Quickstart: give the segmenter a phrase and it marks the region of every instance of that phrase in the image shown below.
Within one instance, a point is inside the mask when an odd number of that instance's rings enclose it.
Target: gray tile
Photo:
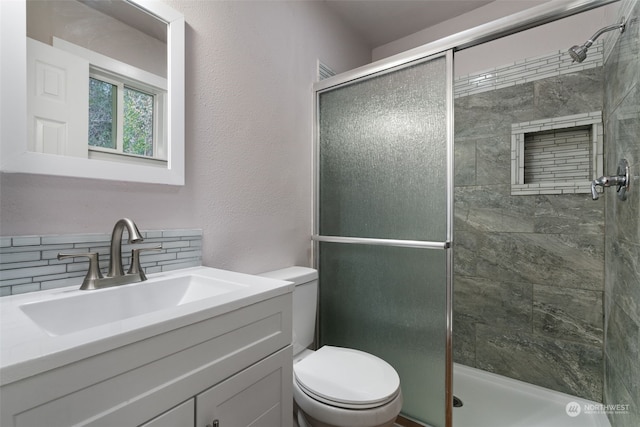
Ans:
[[[606,281],[606,291],[624,311],[635,323],[640,324],[640,243],[636,244],[623,240],[617,240],[613,241],[609,240],[607,244],[609,249],[607,253],[608,257],[607,265],[608,265]]]
[[[456,310],[454,304],[453,325],[453,356],[454,362],[463,364],[469,366],[474,367],[476,366],[475,355],[475,327],[476,321],[472,318],[468,317]]]
[[[533,103],[535,111],[531,114],[536,118],[558,117],[593,111],[600,111],[602,107],[603,72],[602,67],[598,67],[570,74],[565,74],[561,76],[548,78],[534,82],[534,98]]]
[[[581,195],[541,195],[536,197],[536,203],[534,217],[534,231],[538,233],[579,234],[590,234],[603,235],[604,231],[604,204],[592,200],[590,195]]]
[[[529,83],[455,99],[455,135],[456,141],[460,138],[474,138],[493,137],[497,134],[510,135],[510,127],[512,123],[518,123],[530,119],[530,107],[533,103],[533,83]]]
[[[606,373],[605,404],[630,404],[630,414],[610,414],[609,418],[616,427],[628,427],[640,425],[640,385],[637,380],[640,376],[640,187],[633,184],[627,201],[619,201],[611,189],[606,191],[604,199],[606,207],[606,246],[607,264],[605,280],[605,335],[605,369]],[[605,96],[604,101],[606,174],[614,174],[619,158],[626,158],[630,163],[632,176],[640,176],[640,27],[637,19],[628,22],[625,32],[620,35],[605,65]],[[622,7],[634,7],[626,16],[638,16],[640,12],[640,1],[624,1]]]
[[[484,232],[533,232],[535,224],[535,197],[523,196],[510,196],[510,185],[493,185],[489,186],[458,187],[454,189],[455,222],[456,230]]]
[[[632,176],[640,176],[640,84],[637,84],[606,123],[606,129],[607,135],[611,135],[609,140],[614,144],[605,144],[607,157],[605,169],[605,174],[615,174],[619,159],[625,158],[630,163],[630,171]],[[615,223],[619,225],[616,229],[615,238],[640,242],[640,185],[633,181],[626,201],[617,200],[613,189],[608,189],[604,199],[611,205],[611,217],[616,219]]]
[[[477,270],[477,235],[472,232],[456,231],[454,239],[454,277],[458,275],[476,276]]]
[[[603,292],[574,289],[566,289],[537,285],[533,287],[533,332],[551,338],[569,340],[599,346],[603,344]]]
[[[621,100],[640,79],[640,61],[638,61],[640,47],[640,29],[636,21],[628,25],[624,33],[622,33],[606,62],[605,67],[606,82],[605,99],[605,107],[607,111],[612,111],[617,107]]]
[[[478,256],[477,265],[477,275],[486,278],[499,278],[503,281],[525,282],[558,287],[587,289],[599,291],[603,290],[604,251],[602,238],[598,236],[582,235],[537,234],[523,233],[486,233],[478,238],[477,249]]]
[[[480,139],[476,141],[476,183],[479,185],[490,185],[499,184],[510,185],[511,181],[511,133],[500,132],[490,137]]]
[[[454,178],[455,186],[476,185],[476,148],[475,141],[456,140],[454,146],[454,155],[455,159],[454,163],[455,167]]]
[[[602,394],[602,348],[560,340],[553,340],[526,333],[508,333],[497,334],[485,325],[477,325],[476,348],[477,366],[482,369],[562,392],[601,402]]]
[[[611,311],[607,324],[605,353],[611,362],[622,375],[621,379],[626,388],[632,396],[640,397],[640,383],[637,381],[640,376],[640,326],[631,319],[617,304],[612,304]]]
[[[605,354],[604,375],[604,403],[614,405],[629,405],[623,410],[609,413],[608,416],[612,426],[619,427],[637,427],[640,423],[640,406],[636,403],[628,390],[622,380],[627,375],[619,370],[617,366]]]
[[[488,325],[493,329],[504,329],[514,331],[531,331],[532,319],[532,284],[501,282],[497,280],[474,277],[466,277],[457,275],[454,279],[454,312],[460,313],[477,323]]]

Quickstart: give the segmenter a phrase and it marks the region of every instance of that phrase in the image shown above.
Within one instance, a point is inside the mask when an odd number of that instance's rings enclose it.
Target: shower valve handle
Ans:
[[[602,176],[596,179],[591,182],[591,192],[593,201],[600,198],[595,186],[601,186],[604,188],[613,186],[617,186],[618,198],[623,201],[627,198],[626,194],[629,189],[630,184],[629,165],[626,159],[621,159],[618,166],[617,173],[615,176]]]

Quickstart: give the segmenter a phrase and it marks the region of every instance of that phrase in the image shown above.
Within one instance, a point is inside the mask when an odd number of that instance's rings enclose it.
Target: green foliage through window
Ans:
[[[123,134],[124,146],[124,152],[134,154],[151,157],[153,156],[153,109],[154,101],[153,96],[131,88],[125,87],[124,92],[124,130]]]
[[[117,87],[112,84],[92,78],[90,78],[89,83],[89,145],[100,147],[116,149],[116,121]]]
[[[114,84],[91,77],[89,81],[89,146],[112,149],[124,153],[150,157],[154,156],[154,95],[119,84]],[[122,124],[118,124],[118,89],[122,89],[122,117],[120,117]]]

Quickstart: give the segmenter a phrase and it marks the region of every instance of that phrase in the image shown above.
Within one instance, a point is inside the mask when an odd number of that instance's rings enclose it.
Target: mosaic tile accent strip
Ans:
[[[604,140],[601,111],[587,113],[518,123],[512,125],[511,150],[511,195],[568,194],[590,193],[590,180],[603,174],[603,144]],[[586,141],[579,135],[586,131],[590,136],[590,140]],[[562,131],[561,137],[557,135],[554,131]]]
[[[100,267],[104,274],[108,268],[111,233],[107,234],[83,234],[0,237],[0,296],[4,296],[68,286],[80,286],[89,266],[87,258],[78,258],[58,260],[56,255],[60,252],[98,252],[100,257]],[[162,251],[144,252],[140,255],[141,265],[147,274],[198,266],[202,264],[202,229],[181,229],[179,230],[161,230],[143,231],[144,242],[135,245],[123,244],[122,249],[123,263],[125,270],[129,266],[132,247],[150,247],[162,244]]]
[[[528,58],[473,74],[456,77],[454,84],[454,96],[457,98],[508,87],[556,76],[573,73],[596,67],[603,66],[604,41],[599,40],[589,50],[587,58],[581,63],[573,63],[566,50],[559,50],[552,53],[536,57]]]

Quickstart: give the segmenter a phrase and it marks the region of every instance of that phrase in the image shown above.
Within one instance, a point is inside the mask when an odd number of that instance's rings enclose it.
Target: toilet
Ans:
[[[295,416],[300,427],[392,427],[402,407],[402,396],[399,377],[394,368],[382,359],[368,353],[353,349],[330,346],[324,346],[314,352],[306,348],[313,343],[316,317],[318,288],[318,275],[316,270],[304,267],[290,267],[279,270],[263,273],[262,276],[288,281],[296,283],[293,295],[293,391]]]

